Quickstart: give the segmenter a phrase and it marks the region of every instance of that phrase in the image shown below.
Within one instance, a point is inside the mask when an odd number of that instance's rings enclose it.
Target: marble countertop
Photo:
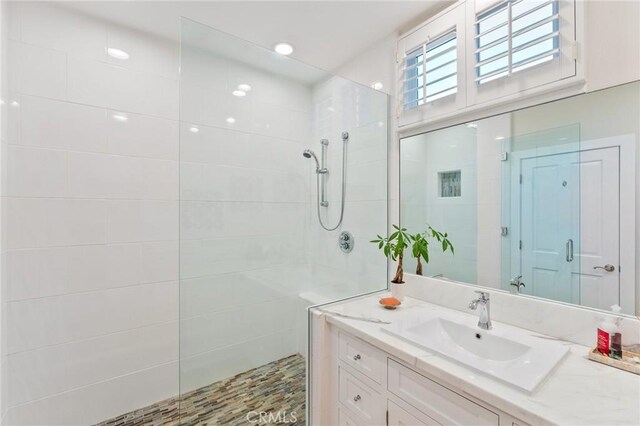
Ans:
[[[384,321],[394,322],[418,316],[424,309],[454,312],[458,315],[471,315],[415,299],[406,297],[401,308],[393,311],[383,309],[377,302],[384,292],[319,308],[329,323],[349,333],[366,341],[401,360],[427,375],[533,425],[549,424],[566,425],[640,425],[640,376],[588,360],[587,355],[590,348],[561,340],[557,341],[569,347],[570,351],[543,383],[530,395],[490,377],[384,332],[380,329],[387,325],[331,315],[332,312],[345,315],[380,319]],[[518,331],[531,336],[556,339],[498,322],[493,321],[493,326]]]

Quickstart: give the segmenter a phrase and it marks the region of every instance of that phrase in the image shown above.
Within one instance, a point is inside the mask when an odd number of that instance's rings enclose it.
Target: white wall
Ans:
[[[7,142],[7,109],[8,105],[5,100],[7,99],[7,74],[6,70],[7,64],[8,20],[7,2],[2,1],[0,4],[0,146],[4,146]],[[0,262],[0,423],[2,423],[5,416],[6,410],[4,403],[6,396],[7,387],[5,378],[6,374],[6,352],[4,341],[6,323],[5,319],[3,306],[5,298],[4,280],[4,262]],[[0,224],[4,224],[4,200],[1,196],[5,194],[0,185]],[[5,150],[0,148],[0,177],[4,172],[4,162]],[[4,247],[3,235],[4,231],[3,226],[0,226],[0,252],[3,253]]]
[[[585,6],[586,24],[585,48],[583,52],[586,57],[586,67],[587,91],[594,91],[609,87],[634,81],[640,79],[640,49],[638,45],[640,38],[640,2],[633,0],[591,0],[583,2]]]
[[[307,290],[321,294],[329,298],[344,297],[385,287],[385,265],[377,248],[369,242],[377,234],[385,232],[387,221],[386,212],[387,194],[386,190],[387,174],[387,95],[339,77],[333,77],[313,87],[313,135],[307,144],[319,157],[321,153],[320,139],[329,139],[327,159],[327,193],[328,207],[320,210],[325,226],[332,228],[339,222],[341,206],[343,146],[341,135],[345,131],[349,133],[347,148],[346,199],[342,225],[332,232],[322,229],[317,218],[315,162],[309,161],[308,175],[310,180],[308,223],[308,252],[311,278]],[[338,246],[338,237],[341,231],[351,231],[355,241],[354,250],[346,255]]]
[[[376,81],[382,83],[381,91],[389,95],[388,122],[387,167],[387,215],[388,219],[387,230],[391,229],[391,224],[398,224],[400,220],[400,146],[397,132],[396,97],[396,50],[398,34],[394,32],[383,37],[377,42],[372,44],[359,55],[337,69],[334,73],[364,85],[369,86]],[[395,264],[389,260],[388,274],[390,280],[395,272]],[[382,256],[379,252],[378,257]]]
[[[2,311],[6,317],[4,362],[7,366],[5,403],[7,424],[90,424],[177,394],[178,383],[178,45],[71,12],[47,3],[10,2],[8,131],[3,139],[3,292]],[[126,62],[106,56],[106,46],[121,48],[131,55]],[[115,115],[126,117],[126,121],[113,119]]]

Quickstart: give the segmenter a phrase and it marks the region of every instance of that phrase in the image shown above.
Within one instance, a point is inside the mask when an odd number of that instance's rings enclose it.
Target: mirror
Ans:
[[[608,311],[613,304],[621,305],[623,313],[637,315],[640,311],[640,287],[636,282],[636,232],[638,219],[636,214],[638,149],[636,145],[640,135],[640,82],[635,82],[401,139],[401,224],[413,234],[423,231],[429,226],[447,234],[455,248],[455,254],[431,249],[428,263],[423,265],[423,275],[452,281],[478,285]],[[407,259],[405,271],[415,273],[416,259]]]

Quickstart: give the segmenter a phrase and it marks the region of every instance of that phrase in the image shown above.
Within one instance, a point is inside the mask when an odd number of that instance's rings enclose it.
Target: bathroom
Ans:
[[[640,0],[224,1],[0,1],[0,203],[0,425],[251,425],[260,424],[359,425],[640,425],[640,397],[640,183]]]

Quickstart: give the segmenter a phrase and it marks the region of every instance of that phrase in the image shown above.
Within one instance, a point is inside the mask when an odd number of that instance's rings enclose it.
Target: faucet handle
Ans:
[[[485,301],[489,300],[490,296],[490,293],[483,291],[479,290],[475,290],[475,294],[476,293],[480,295],[480,300]]]

